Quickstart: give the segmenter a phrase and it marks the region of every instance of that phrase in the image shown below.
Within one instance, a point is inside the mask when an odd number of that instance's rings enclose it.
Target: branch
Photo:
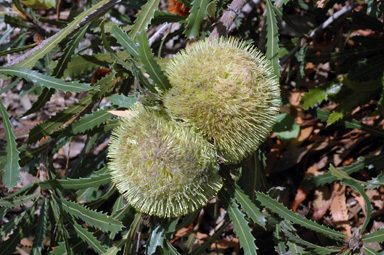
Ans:
[[[229,5],[227,10],[219,20],[216,25],[209,37],[210,41],[221,36],[227,34],[228,30],[232,24],[234,19],[235,19],[243,5],[248,1],[246,0],[233,0],[231,4]]]

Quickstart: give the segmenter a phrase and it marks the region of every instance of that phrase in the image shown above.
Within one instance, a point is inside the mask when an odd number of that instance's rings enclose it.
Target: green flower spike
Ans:
[[[173,58],[166,67],[166,73],[173,87],[163,95],[163,102],[168,112],[173,118],[180,119],[195,126],[211,141],[215,144],[219,155],[223,157],[226,163],[236,163],[242,160],[255,150],[268,136],[275,122],[275,118],[279,111],[280,99],[279,81],[272,74],[271,65],[258,50],[236,39],[222,39],[211,41],[201,41],[194,44],[189,48],[182,51]]]
[[[208,142],[195,130],[187,127],[182,123],[171,120],[165,113],[157,110],[145,108],[138,103],[134,106],[135,114],[130,118],[122,118],[120,124],[113,132],[108,155],[110,160],[109,167],[113,180],[124,197],[139,211],[161,217],[175,217],[190,213],[205,205],[209,199],[216,195],[222,186],[221,178],[218,173],[218,159],[214,146]]]

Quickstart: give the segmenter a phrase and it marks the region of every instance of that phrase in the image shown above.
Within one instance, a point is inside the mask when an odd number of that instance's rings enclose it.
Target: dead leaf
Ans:
[[[107,112],[112,114],[116,116],[122,117],[126,117],[131,118],[136,115],[136,112],[131,110],[120,111],[116,110],[110,110],[112,111],[107,111]]]
[[[341,231],[345,234],[350,237],[352,236],[351,229],[351,225],[349,224],[348,217],[348,213],[345,194],[346,186],[335,182],[334,184],[333,193],[333,197],[332,202],[330,207],[330,211],[332,216],[333,223],[335,224],[336,228],[341,228]]]

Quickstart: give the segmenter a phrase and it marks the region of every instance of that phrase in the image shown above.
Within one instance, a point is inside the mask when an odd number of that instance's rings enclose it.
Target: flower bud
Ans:
[[[140,103],[134,105],[135,115],[130,118],[122,118],[119,126],[113,131],[108,154],[110,160],[109,167],[113,180],[124,197],[139,211],[161,217],[174,217],[190,213],[205,205],[211,197],[215,196],[222,185],[221,179],[218,173],[218,161],[214,146],[208,142],[195,130],[184,125],[185,123],[174,121],[162,111],[143,107]]]
[[[279,111],[280,99],[280,93],[278,79],[273,75],[271,65],[258,50],[236,39],[222,39],[211,41],[199,41],[176,55],[168,64],[165,71],[173,87],[163,95],[164,105],[171,116],[176,119],[180,119],[193,125],[204,134],[207,139],[216,145],[218,153],[228,163],[236,163],[242,160],[255,150],[268,136],[275,122],[275,118]]]

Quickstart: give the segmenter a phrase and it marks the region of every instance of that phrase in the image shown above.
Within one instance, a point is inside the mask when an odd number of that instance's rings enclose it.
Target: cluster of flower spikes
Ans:
[[[164,105],[170,116],[176,119],[180,119],[195,126],[205,137],[215,145],[219,156],[223,157],[225,163],[232,164],[240,162],[256,149],[268,137],[275,122],[275,118],[279,111],[280,101],[280,95],[279,82],[273,74],[271,65],[259,51],[243,42],[232,38],[221,38],[217,40],[211,40],[199,41],[176,55],[168,64],[165,70],[172,86],[163,96]]]
[[[128,201],[132,205],[139,211],[161,217],[176,217],[190,213],[205,205],[209,199],[216,195],[222,186],[221,178],[218,172],[218,160],[214,146],[204,139],[202,135],[193,128],[187,126],[182,122],[172,120],[166,113],[160,110],[145,107],[137,102],[133,108],[134,116],[122,118],[118,127],[113,131],[108,154],[110,160],[109,167],[113,181],[119,190]]]

